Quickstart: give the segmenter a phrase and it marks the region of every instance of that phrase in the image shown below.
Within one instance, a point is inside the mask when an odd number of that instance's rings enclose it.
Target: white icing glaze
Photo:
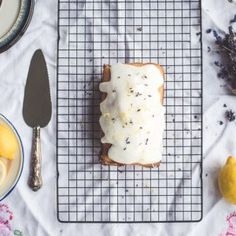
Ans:
[[[8,33],[16,21],[17,17],[19,13],[20,7],[20,1],[18,0],[2,0],[2,3],[0,7],[0,38],[4,36],[7,32]]]
[[[162,86],[164,81],[163,76],[158,68],[152,64],[147,64],[141,67],[125,64],[116,64],[111,66],[111,81],[100,83],[100,91],[107,93],[107,97],[100,105],[101,112],[100,123],[102,129],[105,135],[101,140],[102,143],[107,143],[112,144],[108,152],[109,158],[117,162],[127,164],[135,163],[146,164],[150,164],[158,162],[161,160],[162,152],[162,144],[164,125],[164,108],[161,103],[160,98],[160,94],[158,89]]]

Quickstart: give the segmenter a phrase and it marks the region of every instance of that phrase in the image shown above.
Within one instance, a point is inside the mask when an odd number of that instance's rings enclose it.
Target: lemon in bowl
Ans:
[[[12,131],[8,125],[2,122],[1,124],[0,122],[0,157],[4,157],[9,160],[13,160],[15,159],[15,155],[17,151],[18,145],[18,143],[14,133]]]
[[[0,114],[0,201],[4,198],[13,190],[19,179],[22,172],[23,166],[23,148],[21,140],[16,130],[7,118]]]
[[[7,166],[4,162],[4,161],[0,159],[0,186],[2,186],[3,185],[7,175]]]
[[[222,195],[228,202],[232,204],[236,204],[236,158],[229,156],[225,164],[220,171],[218,179],[219,187],[220,191]]]

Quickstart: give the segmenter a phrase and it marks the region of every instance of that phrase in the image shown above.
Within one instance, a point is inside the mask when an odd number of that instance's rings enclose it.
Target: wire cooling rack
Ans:
[[[200,1],[196,0],[87,0],[80,1],[70,0],[59,0],[59,29],[57,93],[57,169],[58,173],[57,188],[57,205],[58,219],[62,222],[176,222],[199,221],[202,216],[202,70],[201,47],[201,22]],[[149,169],[136,166],[122,167],[103,166],[99,163],[100,141],[99,112],[100,95],[98,88],[102,75],[102,64],[112,64],[119,62],[159,62],[166,70],[165,94],[166,122],[163,159],[159,169]]]

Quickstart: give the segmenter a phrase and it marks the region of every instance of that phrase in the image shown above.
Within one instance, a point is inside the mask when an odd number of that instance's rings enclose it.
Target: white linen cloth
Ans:
[[[205,33],[206,29],[211,28],[227,31],[229,20],[233,18],[236,11],[236,5],[225,0],[202,0],[203,28],[203,39],[204,91],[203,95],[204,107],[204,149],[203,180],[204,194],[203,192],[204,215],[203,220],[198,223],[122,224],[62,224],[57,221],[56,211],[56,115],[55,103],[56,99],[56,63],[57,29],[57,0],[40,0],[36,3],[32,21],[28,29],[20,41],[9,50],[0,55],[0,113],[4,114],[15,125],[22,139],[25,153],[25,161],[23,173],[15,190],[2,202],[7,204],[14,213],[14,228],[21,230],[24,236],[53,236],[94,235],[111,235],[115,236],[126,235],[159,235],[163,236],[168,235],[172,236],[185,235],[226,235],[228,224],[225,218],[236,210],[236,206],[230,205],[221,198],[217,184],[217,177],[219,169],[224,163],[228,155],[236,155],[236,143],[234,135],[236,131],[236,122],[226,122],[224,115],[225,109],[222,104],[227,104],[227,108],[236,111],[236,97],[229,94],[225,86],[224,81],[217,78],[217,67],[213,64],[216,59],[214,52],[207,53],[207,46],[214,47],[214,38],[209,34]],[[32,130],[24,123],[22,115],[22,107],[25,84],[31,56],[38,47],[44,51],[47,62],[50,80],[53,109],[52,119],[48,127],[42,130],[42,148],[44,185],[42,189],[35,193],[30,190],[27,184],[28,180]],[[223,121],[224,125],[219,125],[219,121]]]

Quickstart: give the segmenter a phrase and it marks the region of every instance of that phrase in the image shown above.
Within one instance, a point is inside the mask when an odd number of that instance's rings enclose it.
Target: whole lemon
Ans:
[[[221,170],[219,174],[218,180],[220,191],[225,199],[230,203],[232,204],[236,204],[236,158],[235,158],[231,156],[227,159],[226,163]]]
[[[1,124],[0,122],[0,157],[4,157],[10,160],[13,160],[15,157],[16,152],[18,147],[18,144],[16,138],[14,134],[9,127],[8,128],[5,124]]]

